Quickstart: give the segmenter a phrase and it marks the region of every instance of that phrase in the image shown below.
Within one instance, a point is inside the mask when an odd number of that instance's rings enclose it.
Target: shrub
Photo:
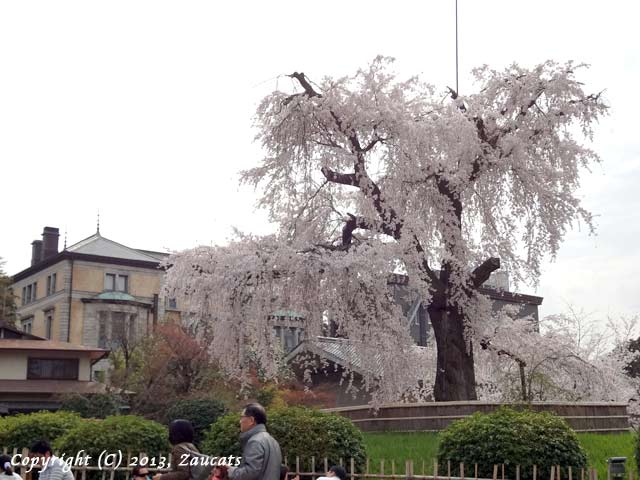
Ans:
[[[166,427],[156,422],[132,415],[121,415],[119,416],[110,416],[103,420],[91,419],[85,420],[57,440],[53,446],[62,453],[73,454],[84,449],[87,453],[95,458],[103,451],[114,452],[120,451],[136,454],[144,451],[150,456],[167,455],[170,449],[168,441],[168,432]]]
[[[493,465],[505,464],[505,474],[515,478],[515,466],[519,464],[522,480],[532,478],[532,466],[537,465],[538,476],[548,475],[551,466],[558,465],[562,467],[585,468],[587,461],[586,454],[578,442],[577,435],[562,418],[547,412],[517,411],[504,407],[493,413],[489,414],[474,413],[471,417],[455,422],[440,434],[438,457],[441,464],[450,461],[454,466],[463,463],[469,468],[478,463],[478,476],[491,479],[493,472]]]
[[[267,427],[269,431],[279,443],[283,454],[291,459],[298,455],[308,468],[312,456],[316,456],[317,465],[321,465],[322,458],[327,457],[329,464],[337,464],[341,458],[346,462],[353,457],[357,471],[361,471],[364,466],[366,454],[362,432],[355,427],[348,419],[335,414],[321,412],[317,410],[299,407],[288,407],[269,411]],[[207,453],[218,456],[229,455],[241,455],[239,440],[239,414],[230,414],[220,418],[205,434],[202,449]]]
[[[256,398],[257,402],[264,406],[266,408],[270,406],[275,398],[277,390],[275,386],[271,385],[267,385],[259,389],[256,393]]]
[[[211,455],[222,456],[234,455],[235,456],[241,456],[242,452],[239,439],[240,430],[239,429],[240,413],[230,413],[219,418],[204,434],[201,444],[202,451]]]
[[[69,412],[53,412],[43,411],[29,414],[19,414],[12,416],[0,418],[0,446],[11,449],[16,448],[30,448],[36,441],[44,439],[53,442],[69,430],[81,424],[82,420],[78,414]]]
[[[65,396],[62,400],[60,410],[78,413],[82,418],[105,418],[112,415],[117,415],[120,411],[121,402],[119,398],[110,394],[95,394],[87,397],[77,394]]]
[[[195,399],[191,400],[183,400],[177,402],[167,410],[166,419],[167,424],[176,419],[182,419],[189,420],[193,425],[195,432],[195,442],[199,444],[204,433],[220,416],[226,413],[226,407],[221,401],[213,399]]]

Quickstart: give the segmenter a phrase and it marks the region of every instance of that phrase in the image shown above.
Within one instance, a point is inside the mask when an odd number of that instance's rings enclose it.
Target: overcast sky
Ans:
[[[252,116],[260,99],[289,78],[278,77],[296,70],[313,77],[350,74],[379,54],[396,57],[399,72],[420,75],[441,89],[455,84],[455,0],[400,2],[357,1],[289,2],[241,2],[87,1],[76,2],[0,2],[0,181],[4,203],[0,252],[11,275],[29,266],[31,241],[39,237],[45,225],[61,228],[61,243],[66,229],[69,245],[96,232],[96,212],[100,211],[102,235],[132,247],[156,250],[181,249],[201,244],[225,243],[233,226],[260,234],[269,230],[264,214],[253,212],[254,191],[237,187],[237,170],[257,164],[261,150],[253,143]],[[555,262],[547,264],[538,288],[523,286],[521,292],[544,296],[541,314],[558,313],[569,303],[601,316],[640,313],[640,144],[637,119],[640,64],[636,1],[538,1],[459,0],[460,92],[472,92],[469,70],[484,63],[499,69],[515,61],[528,67],[549,58],[560,61],[571,59],[591,64],[591,69],[579,75],[590,92],[605,91],[611,115],[600,124],[593,146],[604,162],[584,177],[581,193],[585,205],[597,215],[598,236],[577,229],[568,235]]]

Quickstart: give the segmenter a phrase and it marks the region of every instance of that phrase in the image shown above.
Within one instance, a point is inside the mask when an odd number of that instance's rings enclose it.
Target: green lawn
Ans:
[[[395,473],[405,473],[405,460],[414,460],[414,475],[422,474],[422,466],[424,461],[426,475],[433,475],[433,463],[437,454],[438,442],[437,433],[424,433],[364,433],[367,451],[370,462],[370,472],[375,473],[380,473],[380,461],[384,459],[384,469],[386,474],[391,474],[392,460],[395,464]],[[634,456],[634,434],[613,434],[607,435],[578,433],[579,440],[588,455],[589,465],[597,469],[599,479],[607,479],[606,461],[608,457],[619,456],[627,457],[627,471],[632,467],[635,477],[637,471],[636,462]],[[446,474],[446,465],[439,469],[440,474]]]

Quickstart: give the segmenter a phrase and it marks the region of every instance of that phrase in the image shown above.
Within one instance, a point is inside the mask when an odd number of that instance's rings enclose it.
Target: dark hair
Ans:
[[[258,403],[251,403],[244,407],[244,416],[254,417],[256,424],[267,424],[267,419],[266,412],[263,406]]]
[[[31,453],[44,454],[48,453],[52,454],[52,450],[50,444],[45,440],[42,440],[35,442],[32,446],[30,450]]]
[[[11,466],[11,460],[9,456],[5,455],[0,455],[0,470],[4,472],[8,475],[12,475],[13,474],[13,470]],[[9,464],[8,468],[4,466],[8,463],[10,463]]]
[[[328,470],[334,472],[337,477],[341,480],[346,480],[347,475],[346,471],[343,467],[338,465],[334,465]]]
[[[173,445],[181,443],[193,443],[194,437],[194,430],[192,425],[190,421],[182,419],[178,419],[171,422],[169,426],[169,442]]]
[[[280,468],[280,475],[279,480],[285,480],[288,472],[289,471],[287,466],[283,465],[281,465]]]
[[[132,476],[135,477],[139,475],[140,475],[140,470],[145,469],[148,471],[149,471],[148,467],[144,466],[135,466],[132,470]]]

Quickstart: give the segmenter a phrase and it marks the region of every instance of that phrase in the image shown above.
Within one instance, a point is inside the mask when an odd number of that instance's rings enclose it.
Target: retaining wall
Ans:
[[[549,411],[563,417],[573,429],[580,432],[621,433],[630,431],[629,417],[626,404],[621,403],[589,402],[564,403],[558,402],[539,402],[512,404],[476,401],[460,401],[456,402],[441,402],[385,405],[373,410],[369,405],[324,409],[328,411],[338,413],[348,418],[364,432],[389,431],[401,432],[416,431],[441,431],[453,421],[464,418],[475,412],[490,413],[504,404],[515,408],[529,408],[535,411]]]

